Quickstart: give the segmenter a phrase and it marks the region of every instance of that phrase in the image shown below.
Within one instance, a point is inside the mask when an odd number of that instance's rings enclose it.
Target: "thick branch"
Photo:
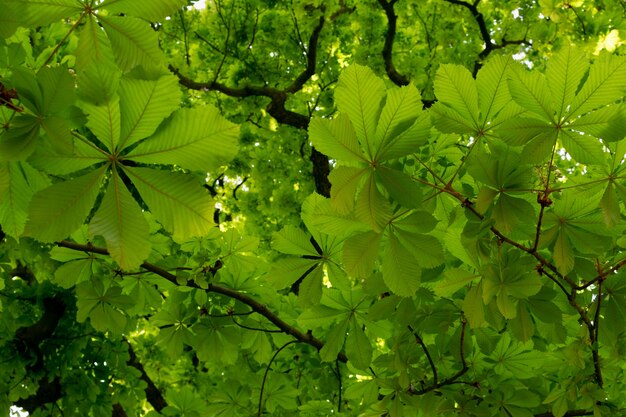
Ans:
[[[311,332],[304,333],[284,321],[266,306],[248,295],[229,288],[214,284],[209,284],[209,288],[204,291],[218,293],[239,301],[247,305],[254,311],[267,319],[285,333],[293,336],[296,340],[310,345],[319,350],[324,346],[323,342],[313,336]],[[63,247],[80,251],[108,255],[107,249],[88,244],[84,245],[69,241],[62,241],[57,243],[58,247]],[[162,277],[178,286],[180,285],[177,280],[175,275],[157,266],[147,262],[144,262],[141,267]],[[348,360],[344,353],[340,353],[337,358],[344,363]],[[191,282],[186,285],[196,288],[200,288],[195,283]]]
[[[393,63],[393,57],[392,55],[393,45],[397,29],[397,16],[394,11],[394,5],[398,0],[377,0],[385,12],[388,22],[388,27],[383,48],[382,54],[385,64],[387,74],[393,83],[399,86],[404,86],[409,84],[408,78],[397,71]]]

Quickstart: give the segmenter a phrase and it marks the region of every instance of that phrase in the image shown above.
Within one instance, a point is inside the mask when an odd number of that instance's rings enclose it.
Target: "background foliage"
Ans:
[[[17,405],[34,416],[88,415],[95,416],[404,415],[483,416],[612,416],[624,414],[626,287],[624,283],[625,115],[624,3],[617,1],[385,1],[215,0],[202,4],[180,0],[0,0],[0,269],[0,413]]]

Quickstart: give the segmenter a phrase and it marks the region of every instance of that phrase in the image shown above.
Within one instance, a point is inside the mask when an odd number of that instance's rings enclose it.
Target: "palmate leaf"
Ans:
[[[133,300],[127,295],[122,294],[122,288],[118,285],[109,283],[108,287],[99,279],[79,284],[76,289],[77,299],[77,313],[76,317],[79,322],[83,322],[89,317],[93,327],[97,330],[104,331],[110,330],[118,334],[123,332],[127,323],[127,317],[122,311],[134,304]]]
[[[139,65],[149,68],[159,67],[163,60],[163,56],[158,46],[157,34],[146,21],[134,17],[126,16],[122,17],[114,16],[109,16],[105,17],[99,16],[99,22],[106,32],[112,46],[113,50],[118,66],[124,71],[128,71]]]
[[[91,209],[100,190],[100,184],[105,171],[105,167],[101,168],[83,176],[53,185],[42,190],[35,194],[29,207],[29,219],[26,225],[24,233],[43,242],[52,242],[64,239],[81,226]]]
[[[370,160],[374,157],[375,150],[374,144],[377,125],[382,109],[382,102],[386,92],[384,82],[374,74],[372,70],[367,67],[356,65],[350,65],[341,75],[334,93],[335,101],[340,112],[347,114],[354,128],[356,135]]]
[[[119,92],[120,98],[120,110],[122,115],[120,140],[117,149],[121,150],[153,134],[163,120],[171,114],[179,105],[181,95],[176,77],[169,75],[164,75],[155,80],[144,80],[127,77],[122,79]]]
[[[135,201],[115,170],[114,170],[104,197],[99,208],[90,223],[89,230],[95,235],[100,235],[104,237],[111,256],[123,270],[130,270],[136,268],[147,258],[150,252],[149,226],[139,206]]]
[[[149,2],[138,2],[134,0],[107,0],[98,5],[98,9],[105,9],[112,14],[123,14],[140,18],[153,22],[157,21],[175,12],[188,3],[184,0],[152,0]]]
[[[422,111],[414,123],[403,132],[398,132],[397,136],[391,137],[385,142],[381,143],[379,155],[379,161],[387,161],[406,156],[416,152],[422,146],[426,145],[430,136],[430,128],[431,130],[430,118],[427,112]]]
[[[35,116],[28,114],[20,114],[13,119],[11,129],[3,131],[0,135],[0,162],[5,161],[17,161],[24,160],[34,152],[40,136],[40,130],[39,121]]]
[[[239,133],[239,126],[232,123],[222,117],[218,110],[212,107],[204,107],[193,109],[183,109],[177,112],[160,128],[156,134],[140,144],[129,153],[128,157],[139,162],[163,164],[174,164],[194,171],[204,171],[217,168],[234,157],[237,151],[237,140]]]
[[[58,153],[48,144],[41,142],[35,151],[28,160],[36,168],[47,173],[60,176],[70,174],[81,170],[96,164],[104,162],[108,159],[106,153],[102,152],[92,144],[77,139],[72,141],[73,152],[69,153]]]
[[[134,168],[124,167],[125,171],[157,220],[171,233],[174,240],[181,242],[192,237],[196,237],[206,235],[214,225],[213,220],[214,203],[198,182],[194,178],[184,174],[138,167]]]

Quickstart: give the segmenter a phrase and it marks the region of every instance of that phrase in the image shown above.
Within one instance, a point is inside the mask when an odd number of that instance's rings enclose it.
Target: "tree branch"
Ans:
[[[306,130],[310,121],[310,116],[295,112],[286,108],[286,101],[291,95],[301,90],[306,82],[315,74],[316,70],[317,53],[319,41],[319,37],[326,21],[322,15],[319,20],[310,37],[307,48],[307,66],[294,80],[291,84],[284,89],[280,89],[264,86],[246,86],[238,88],[229,87],[214,80],[210,82],[198,82],[182,74],[179,69],[169,64],[168,69],[178,77],[180,84],[192,90],[207,91],[217,91],[230,97],[240,98],[259,96],[271,99],[265,110],[279,123],[288,125],[299,129]],[[330,198],[330,184],[328,177],[330,172],[329,161],[327,156],[312,148],[312,153],[310,159],[313,165],[313,176],[317,193]]]
[[[478,9],[479,1],[474,1],[474,3],[470,3],[460,0],[443,0],[451,4],[458,5],[464,7],[470,11],[478,26],[484,46],[482,51],[478,55],[478,59],[474,62],[473,76],[475,77],[481,67],[484,60],[493,50],[500,49],[512,44],[528,44],[527,40],[508,40],[502,39],[502,43],[498,44],[493,41],[486,24],[483,14]]]
[[[399,86],[404,86],[409,84],[408,78],[397,71],[393,63],[393,57],[392,55],[393,45],[397,29],[397,16],[394,11],[394,5],[398,0],[377,0],[385,12],[388,22],[388,27],[382,52],[383,57],[387,74],[393,83]]]
[[[266,306],[248,295],[229,288],[214,284],[210,284],[204,291],[218,293],[239,301],[247,305],[254,311],[267,319],[279,328],[282,332],[290,335],[300,342],[308,344],[314,347],[319,351],[324,345],[322,341],[314,337],[311,332],[304,333],[295,327],[288,324]],[[65,240],[56,243],[58,246],[79,251],[95,253],[106,255],[110,254],[106,248],[96,247],[90,244],[80,244]],[[141,267],[169,281],[177,286],[181,286],[178,282],[175,275],[151,263],[144,262]],[[342,353],[338,353],[338,360],[345,363],[349,359]],[[187,286],[195,288],[203,289],[191,281]]]
[[[141,373],[140,380],[146,382],[147,386],[145,390],[147,400],[157,412],[159,412],[169,405],[158,388],[147,374],[142,364],[138,359],[130,342],[124,338],[123,342],[127,344],[128,350],[130,357],[126,364],[136,369]]]

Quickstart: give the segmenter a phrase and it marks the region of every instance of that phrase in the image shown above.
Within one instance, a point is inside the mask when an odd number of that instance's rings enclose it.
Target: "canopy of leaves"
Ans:
[[[392,416],[549,417],[626,415],[626,312],[625,239],[626,73],[626,11],[621,1],[561,1],[367,0],[310,1],[298,0],[151,0],[0,0],[0,414],[9,415],[18,407],[32,416]]]

